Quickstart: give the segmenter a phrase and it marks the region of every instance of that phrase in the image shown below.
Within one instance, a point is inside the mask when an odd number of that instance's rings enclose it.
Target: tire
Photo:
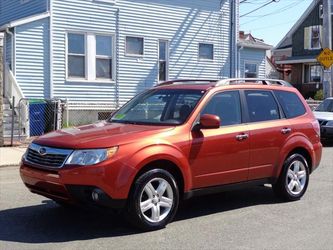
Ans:
[[[308,164],[306,160],[302,155],[298,154],[293,154],[286,159],[284,163],[282,171],[278,180],[273,186],[272,184],[273,190],[278,197],[286,201],[292,201],[299,200],[304,194],[306,192],[309,181],[309,169]]]
[[[128,204],[128,218],[130,223],[137,227],[146,231],[150,231],[164,228],[173,218],[177,212],[179,201],[179,192],[177,184],[173,176],[167,171],[160,169],[153,169],[143,174],[135,181]]]

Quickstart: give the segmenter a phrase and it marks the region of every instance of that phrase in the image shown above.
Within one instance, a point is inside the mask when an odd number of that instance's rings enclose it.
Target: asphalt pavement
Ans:
[[[306,249],[333,250],[333,147],[325,147],[323,151],[323,157],[321,165],[310,177],[310,183],[306,194],[300,201],[284,203],[276,199],[269,187],[261,186],[250,189],[229,192],[192,199],[181,207],[174,221],[164,229],[158,231],[142,233],[133,228],[119,215],[102,210],[66,209],[43,197],[30,193],[23,185],[19,176],[18,167],[0,167],[0,249],[130,249],[277,249]]]

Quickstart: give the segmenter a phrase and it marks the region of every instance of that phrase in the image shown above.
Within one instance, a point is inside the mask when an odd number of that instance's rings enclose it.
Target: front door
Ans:
[[[213,114],[219,116],[221,120],[221,124],[220,128],[214,129],[208,129],[194,130],[192,133],[190,155],[190,163],[193,175],[193,184],[194,188],[198,188],[239,182],[247,180],[249,156],[249,134],[247,125],[242,124],[242,116],[240,99],[240,95],[238,91],[227,91],[215,94],[211,100],[210,100],[201,113],[201,115],[206,114]]]

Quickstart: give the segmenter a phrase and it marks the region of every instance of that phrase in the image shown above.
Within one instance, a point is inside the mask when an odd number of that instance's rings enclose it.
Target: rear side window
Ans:
[[[246,90],[245,93],[247,104],[249,117],[251,122],[267,121],[272,120],[280,119],[279,110],[278,106],[273,95],[270,91],[252,90]]]
[[[279,102],[282,107],[285,114],[287,118],[293,118],[299,116],[300,116],[306,113],[306,110],[302,102],[296,94],[292,92],[284,91],[274,91],[277,98]]]

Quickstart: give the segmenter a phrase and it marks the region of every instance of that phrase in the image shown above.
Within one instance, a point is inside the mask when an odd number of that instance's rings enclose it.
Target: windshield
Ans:
[[[139,124],[174,125],[182,124],[186,120],[205,92],[201,90],[157,89],[152,89],[137,96],[130,101],[117,112],[108,120],[111,122]]]
[[[315,110],[315,111],[324,112],[333,112],[333,99],[327,99],[323,101]]]

